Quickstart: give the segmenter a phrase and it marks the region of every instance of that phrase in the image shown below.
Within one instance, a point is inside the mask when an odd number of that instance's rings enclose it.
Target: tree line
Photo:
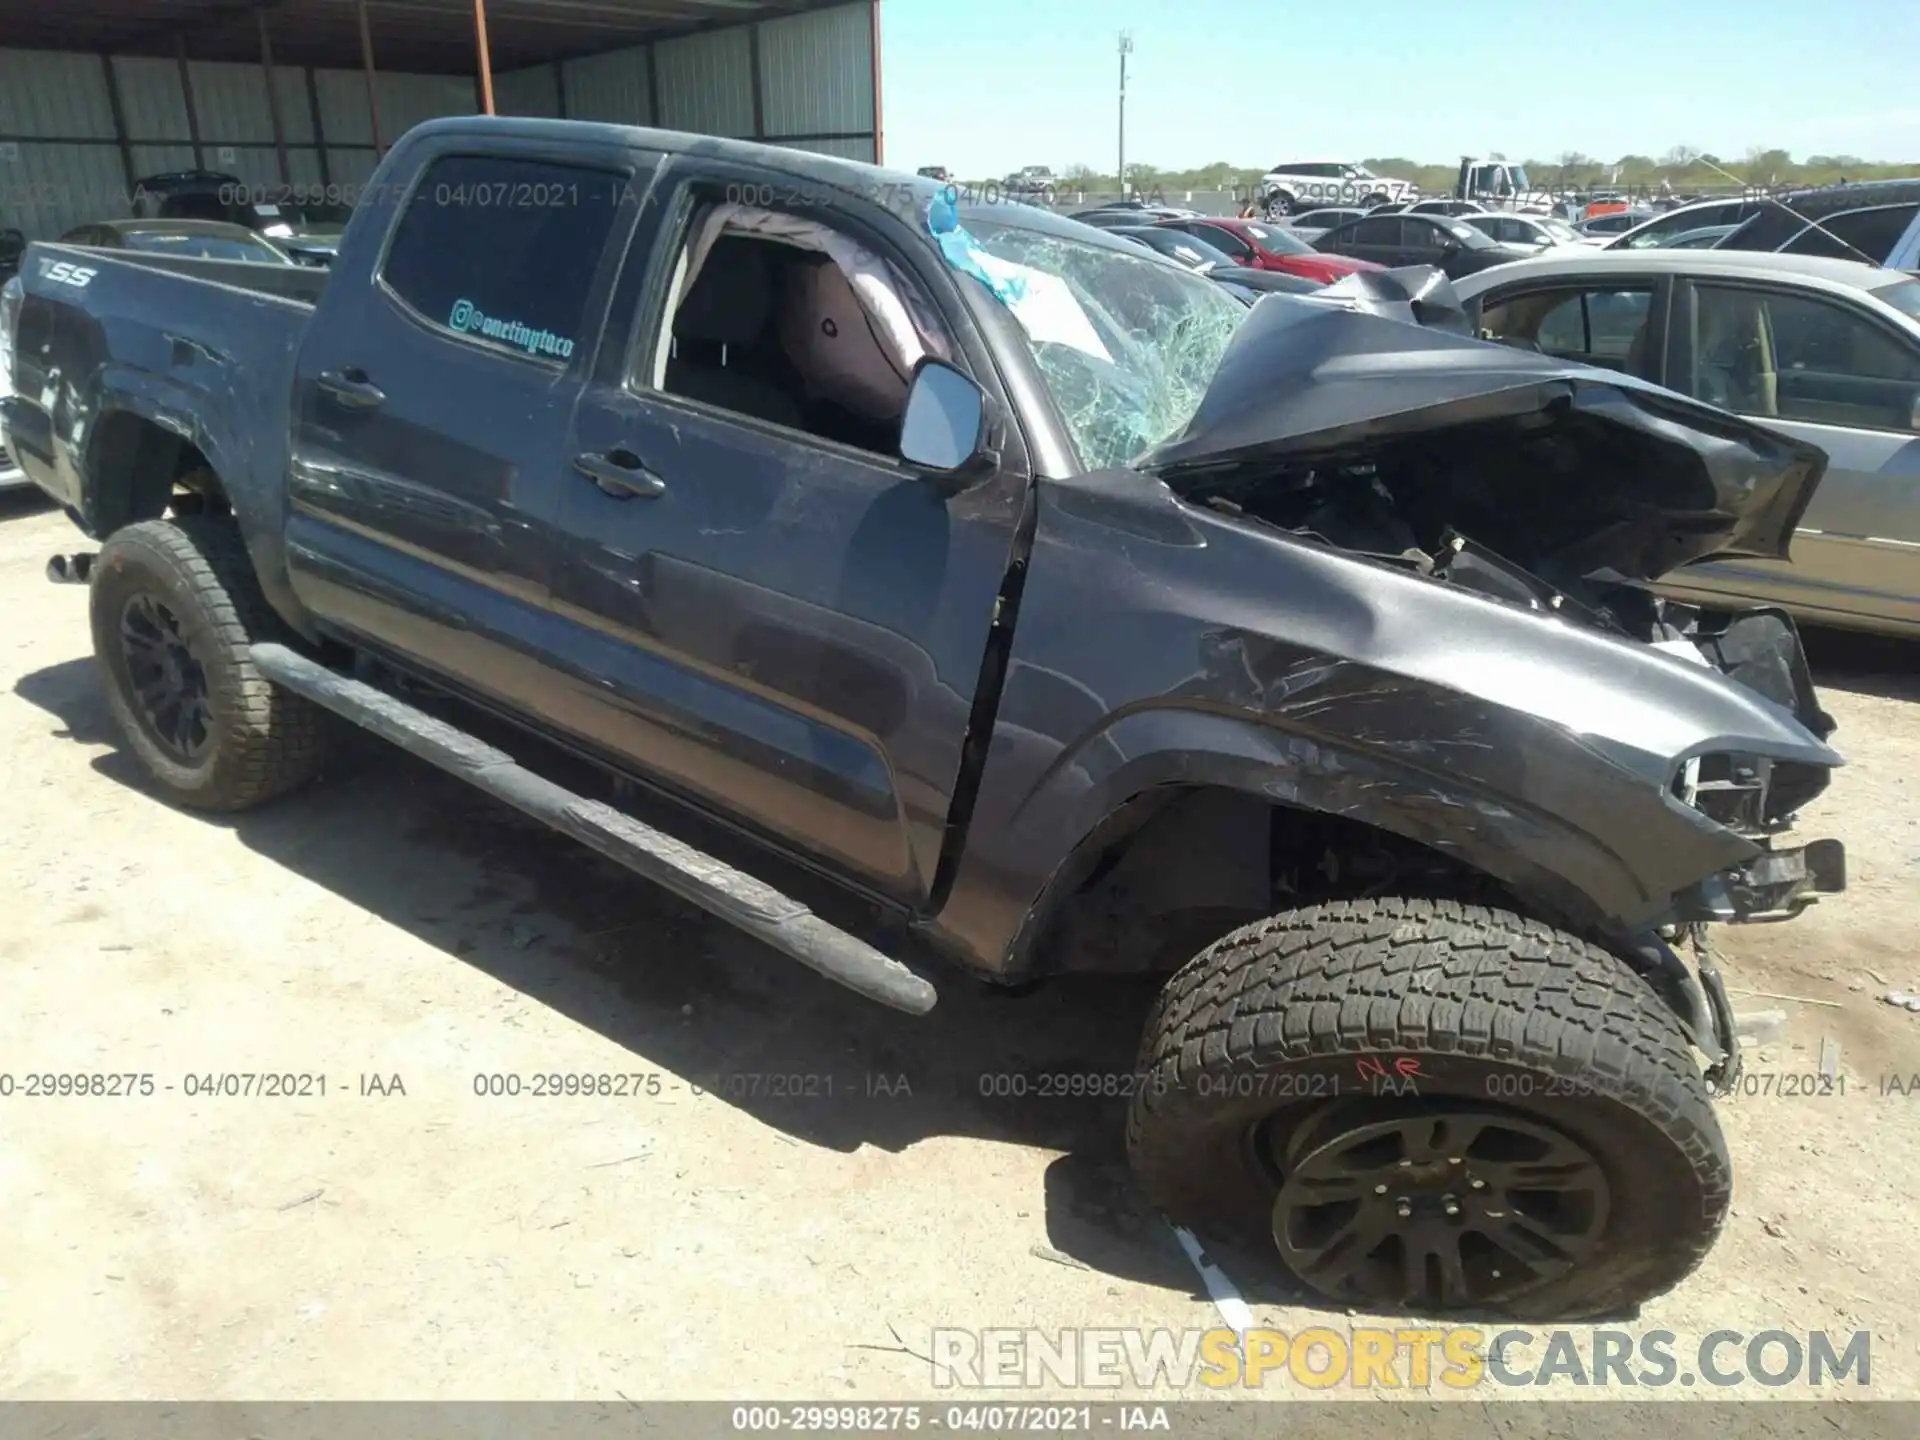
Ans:
[[[1786,188],[1878,179],[1920,177],[1920,162],[1869,161],[1852,155],[1810,155],[1798,161],[1785,149],[1752,148],[1741,158],[1724,157],[1678,145],[1659,157],[1629,154],[1608,162],[1579,152],[1566,152],[1553,159],[1522,161],[1533,184],[1556,189],[1587,190],[1603,186],[1652,191],[1665,184],[1680,193],[1752,186]],[[1128,164],[1129,179],[1137,190],[1253,192],[1265,170],[1222,162],[1180,171],[1143,164]],[[1397,156],[1367,158],[1362,163],[1376,174],[1413,181],[1422,191],[1444,191],[1453,187],[1459,162],[1435,164]],[[1117,191],[1117,175],[1080,164],[1067,167],[1060,177],[1065,186],[1090,192]],[[1484,158],[1506,160],[1511,157],[1492,155]]]

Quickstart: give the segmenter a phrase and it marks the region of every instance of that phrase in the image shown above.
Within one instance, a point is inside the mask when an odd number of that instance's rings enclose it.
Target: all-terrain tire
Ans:
[[[164,796],[186,807],[227,812],[246,810],[291,791],[310,780],[321,766],[328,717],[308,700],[272,685],[251,662],[252,642],[285,638],[285,629],[262,594],[238,527],[228,518],[191,516],[135,523],[111,534],[92,569],[89,607],[96,657],[101,666],[109,708],[130,747]],[[207,721],[204,751],[185,757],[170,750],[151,724],[134,685],[121,633],[128,607],[141,597],[163,608],[205,679]]]
[[[1590,1259],[1496,1305],[1516,1318],[1565,1319],[1611,1314],[1672,1288],[1699,1264],[1715,1240],[1731,1199],[1730,1161],[1705,1082],[1679,1024],[1646,982],[1612,954],[1543,924],[1504,911],[1443,901],[1388,898],[1330,903],[1279,914],[1224,937],[1175,974],[1157,1000],[1145,1028],[1127,1134],[1130,1161],[1149,1198],[1176,1222],[1275,1246],[1272,1211],[1295,1149],[1278,1166],[1254,1154],[1252,1136],[1272,1137],[1264,1124],[1319,1145],[1337,1107],[1459,1106],[1495,1110],[1549,1125],[1586,1148],[1604,1175],[1611,1200]],[[1399,1077],[1412,1073],[1417,1098],[1394,1098]]]

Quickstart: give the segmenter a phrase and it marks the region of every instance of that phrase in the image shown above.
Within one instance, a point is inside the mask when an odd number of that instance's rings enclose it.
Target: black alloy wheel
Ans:
[[[1357,1125],[1299,1127],[1314,1147],[1291,1163],[1272,1210],[1273,1238],[1288,1266],[1317,1289],[1371,1305],[1433,1310],[1492,1305],[1565,1275],[1593,1255],[1604,1234],[1610,1208],[1607,1180],[1598,1159],[1571,1137],[1538,1119],[1481,1108],[1422,1108]]]
[[[119,640],[137,716],[152,739],[174,758],[188,765],[198,761],[212,741],[210,690],[204,664],[196,657],[175,613],[161,600],[147,592],[138,592],[127,599],[120,616]]]

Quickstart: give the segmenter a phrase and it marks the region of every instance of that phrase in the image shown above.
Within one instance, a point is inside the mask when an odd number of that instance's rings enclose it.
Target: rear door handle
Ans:
[[[364,371],[356,367],[348,367],[341,370],[325,371],[318,375],[316,382],[320,388],[341,404],[356,409],[371,409],[379,407],[386,399],[384,392],[372,383]]]
[[[632,453],[620,448],[607,452],[584,453],[575,457],[573,464],[577,470],[591,480],[605,493],[616,498],[654,498],[665,492],[665,482]]]

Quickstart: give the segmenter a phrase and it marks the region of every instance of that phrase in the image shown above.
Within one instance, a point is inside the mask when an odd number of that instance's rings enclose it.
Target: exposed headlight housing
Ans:
[[[1829,777],[1824,767],[1731,752],[1696,756],[1681,764],[1671,784],[1675,795],[1713,821],[1748,838],[1772,836],[1789,827],[1798,811],[1826,787]]]

